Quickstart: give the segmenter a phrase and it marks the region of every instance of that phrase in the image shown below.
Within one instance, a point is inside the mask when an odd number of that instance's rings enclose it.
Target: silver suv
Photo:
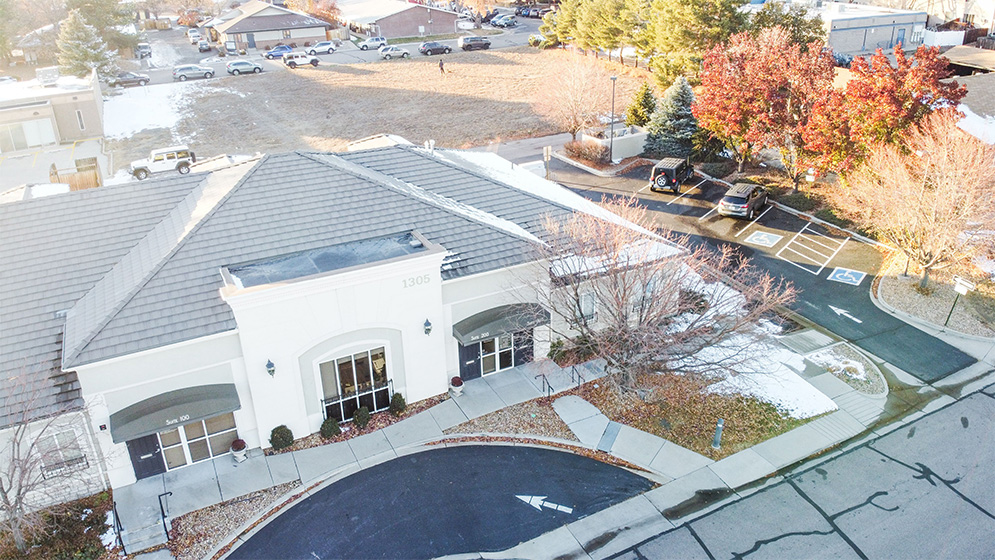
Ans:
[[[195,65],[185,65],[181,66],[173,67],[172,75],[174,80],[185,81],[190,78],[210,78],[214,76],[214,70],[210,67]]]
[[[361,42],[357,45],[359,49],[364,51],[370,49],[370,48],[377,49],[388,44],[386,38],[382,37],[371,37]]]
[[[737,183],[728,190],[720,201],[717,208],[718,213],[722,215],[744,217],[751,219],[762,209],[767,205],[769,194],[765,188],[759,185],[746,183]]]

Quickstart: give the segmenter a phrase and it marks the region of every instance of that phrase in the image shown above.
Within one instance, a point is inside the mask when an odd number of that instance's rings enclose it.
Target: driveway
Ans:
[[[653,483],[628,471],[573,454],[546,449],[514,446],[459,446],[408,455],[358,472],[308,497],[274,519],[230,554],[230,559],[401,558],[428,558],[456,554],[504,550],[649,490]]]
[[[941,379],[974,363],[975,359],[952,346],[891,316],[875,306],[870,297],[870,285],[881,266],[882,256],[879,250],[836,230],[831,230],[771,206],[753,221],[720,216],[713,210],[727,187],[697,178],[678,194],[648,192],[646,168],[617,178],[596,177],[554,160],[555,171],[553,179],[592,199],[599,200],[603,194],[626,196],[635,195],[652,212],[661,226],[690,235],[693,241],[715,247],[721,244],[733,244],[757,266],[794,284],[800,292],[792,310],[927,383]]]

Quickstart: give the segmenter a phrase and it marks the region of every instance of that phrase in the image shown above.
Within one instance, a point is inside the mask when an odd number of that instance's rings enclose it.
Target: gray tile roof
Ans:
[[[995,116],[995,73],[975,74],[977,75],[956,78],[957,82],[966,87],[968,92],[962,101],[966,105],[976,114],[982,116]]]
[[[528,232],[501,225],[510,222],[538,235],[543,214],[566,215],[564,207],[433,157],[423,150],[400,146],[345,154],[291,153],[267,156],[258,162],[211,174],[169,175],[150,181],[0,205],[0,260],[0,344],[6,369],[23,363],[37,379],[43,379],[52,403],[79,400],[76,376],[59,370],[235,329],[234,315],[217,293],[222,284],[220,267],[394,233],[416,231],[459,256],[456,265],[443,271],[445,278],[476,274],[524,262],[530,253]],[[189,203],[201,200],[211,212],[194,215]],[[65,356],[59,355],[64,324],[68,327]],[[53,312],[72,308],[64,320]]]
[[[320,27],[324,28],[331,27],[328,23],[313,17],[294,13],[275,15],[252,15],[223,26],[217,26],[218,30],[224,27],[223,31],[228,34],[291,29],[302,29]]]
[[[40,414],[79,404],[79,386],[75,373],[61,371],[61,347],[65,318],[57,312],[66,312],[203,179],[203,175],[191,174],[117,186],[110,186],[0,205],[0,353],[5,383],[0,383],[0,426],[6,426],[27,395],[17,391],[25,388],[8,382],[12,376],[29,378],[38,395],[32,407]]]

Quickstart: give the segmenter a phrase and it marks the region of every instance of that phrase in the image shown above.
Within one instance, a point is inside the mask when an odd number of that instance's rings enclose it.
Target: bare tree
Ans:
[[[559,73],[542,89],[537,105],[540,113],[562,129],[571,133],[575,141],[579,131],[599,123],[600,115],[607,113],[606,108],[610,105],[611,85],[608,76],[600,62],[563,53],[558,53],[570,58]]]
[[[289,9],[310,15],[316,18],[334,25],[338,25],[338,19],[341,12],[335,0],[287,0],[284,5]]]
[[[47,406],[42,382],[31,379],[29,375],[23,374],[17,377],[4,380],[3,412],[12,424],[0,433],[0,527],[10,532],[16,547],[21,553],[27,550],[31,537],[45,528],[41,508],[45,508],[87,495],[103,488],[102,479],[93,472],[97,467],[91,453],[82,410],[60,406],[53,409]],[[44,417],[38,418],[39,410],[45,410]]]
[[[550,312],[550,328],[555,338],[608,362],[606,371],[622,389],[635,390],[637,375],[657,372],[707,376],[719,373],[736,373],[744,363],[755,357],[756,341],[765,335],[757,325],[761,318],[794,299],[793,287],[755,270],[729,246],[714,251],[702,246],[692,247],[687,239],[668,233],[656,233],[646,209],[631,199],[617,202],[601,201],[606,212],[600,216],[577,212],[562,220],[546,218],[544,244],[536,245],[538,266],[547,267],[552,288],[537,290],[538,302]]]
[[[968,261],[980,250],[993,246],[992,232],[995,228],[995,147],[985,144],[957,127],[960,116],[956,111],[944,110],[927,117],[919,127],[912,129],[901,146],[886,145],[875,148],[865,163],[847,179],[848,188],[840,192],[837,203],[848,217],[892,243],[923,269],[919,287],[927,288],[931,271]]]

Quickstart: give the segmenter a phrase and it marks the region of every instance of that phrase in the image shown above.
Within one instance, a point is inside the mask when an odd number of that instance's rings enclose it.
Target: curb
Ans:
[[[982,343],[995,343],[995,338],[968,334],[946,327],[941,326],[917,317],[896,308],[887,302],[884,298],[877,295],[872,282],[869,292],[871,301],[880,309],[911,325],[924,330],[928,329],[938,333],[942,333],[972,341]]]
[[[631,162],[629,165],[621,166],[615,170],[610,172],[596,169],[576,161],[559,152],[555,151],[550,155],[557,159],[593,175],[605,178],[609,178],[616,177],[626,172],[632,168],[638,166],[638,161]]]

